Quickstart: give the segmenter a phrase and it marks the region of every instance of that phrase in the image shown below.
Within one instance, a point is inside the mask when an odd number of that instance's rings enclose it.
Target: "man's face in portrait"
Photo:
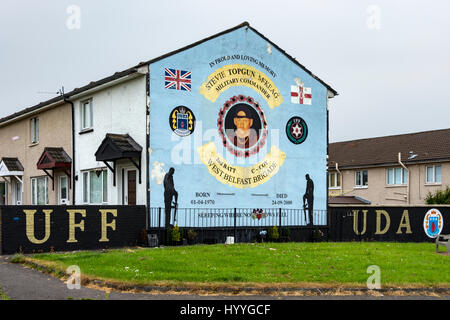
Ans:
[[[243,111],[242,110],[238,112],[234,118],[234,123],[236,127],[236,135],[240,138],[245,138],[249,136],[250,134],[250,128],[252,127],[253,123],[253,119],[249,118],[247,114]]]

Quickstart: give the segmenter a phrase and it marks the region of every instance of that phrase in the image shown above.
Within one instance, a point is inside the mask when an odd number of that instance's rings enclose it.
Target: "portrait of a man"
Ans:
[[[256,110],[243,102],[232,107],[228,113],[226,118],[225,125],[226,132],[229,139],[234,145],[236,147],[242,149],[247,149],[252,147],[258,142],[259,136],[259,132],[261,128],[261,121]]]

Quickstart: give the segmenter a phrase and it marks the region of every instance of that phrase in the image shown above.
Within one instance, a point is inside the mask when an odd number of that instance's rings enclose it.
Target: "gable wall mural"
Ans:
[[[244,27],[150,64],[150,133],[149,150],[150,208],[169,208],[177,203],[179,226],[186,211],[181,208],[204,210],[222,208],[276,209],[303,209],[304,205],[315,210],[326,210],[327,96],[327,88],[254,31]]]

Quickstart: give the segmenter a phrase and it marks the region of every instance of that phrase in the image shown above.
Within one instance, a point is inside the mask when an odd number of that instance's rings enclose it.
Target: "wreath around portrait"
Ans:
[[[237,157],[243,157],[247,158],[258,153],[263,146],[265,145],[268,133],[267,124],[264,112],[261,107],[260,104],[251,97],[242,95],[238,95],[232,97],[224,103],[223,107],[219,110],[219,117],[217,122],[219,134],[222,139],[223,144],[230,153]],[[240,150],[236,149],[234,145],[228,142],[224,130],[225,122],[224,120],[227,113],[232,107],[239,103],[244,103],[255,109],[261,121],[262,126],[261,130],[261,134],[259,136],[257,144],[251,147],[247,150]]]

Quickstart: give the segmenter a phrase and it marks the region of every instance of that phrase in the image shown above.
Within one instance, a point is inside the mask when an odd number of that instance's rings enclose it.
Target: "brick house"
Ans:
[[[420,205],[425,203],[425,199],[428,193],[445,188],[450,185],[450,129],[445,129],[422,132],[364,139],[333,143],[329,144],[328,181],[329,196],[355,196],[370,201],[371,205]]]
[[[44,205],[73,204],[70,192],[72,185],[71,172],[72,156],[72,118],[70,105],[64,101],[62,97],[57,97],[0,119],[0,205]]]

